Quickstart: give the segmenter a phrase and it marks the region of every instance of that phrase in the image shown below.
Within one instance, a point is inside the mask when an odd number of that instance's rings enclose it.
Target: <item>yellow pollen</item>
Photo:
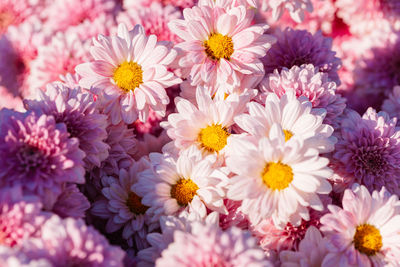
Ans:
[[[131,212],[137,215],[144,214],[146,214],[145,213],[149,207],[146,206],[141,203],[142,198],[137,195],[133,192],[130,192],[126,201],[126,204]]]
[[[208,40],[204,41],[203,45],[204,45],[207,56],[213,60],[218,60],[222,58],[229,60],[234,51],[234,47],[233,42],[231,37],[217,33],[214,33],[209,36]]]
[[[224,148],[225,147],[227,143],[227,139],[230,134],[225,127],[220,126],[222,125],[216,124],[218,125],[212,125],[208,126],[205,128],[201,129],[199,134],[198,136],[198,140],[201,144],[202,148],[203,147],[210,152],[217,152]]]
[[[364,225],[359,225],[356,230],[353,240],[355,248],[362,253],[363,253],[369,256],[372,256],[379,252],[382,246],[382,237],[378,229],[375,227],[371,225],[367,224],[362,224]]]
[[[131,61],[129,62],[126,61],[121,64],[115,69],[114,73],[113,78],[115,82],[118,86],[120,88],[125,92],[134,91],[139,85],[143,83],[143,73],[142,69],[140,65],[136,63]]]
[[[274,163],[276,162],[271,162],[267,163],[262,174],[262,178],[265,185],[269,188],[273,190],[282,190],[288,187],[290,183],[291,183],[293,179],[293,175],[292,168],[289,166],[280,162]]]
[[[190,179],[185,179],[181,178],[175,185],[173,185],[170,192],[172,197],[176,199],[178,204],[182,206],[185,206],[192,201],[193,197],[196,195],[196,191],[200,188]]]
[[[285,137],[285,142],[289,140],[293,135],[293,133],[291,131],[287,130],[283,130]]]

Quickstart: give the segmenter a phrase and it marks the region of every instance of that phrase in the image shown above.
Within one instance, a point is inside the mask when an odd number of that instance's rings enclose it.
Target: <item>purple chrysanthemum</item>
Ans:
[[[353,176],[355,182],[365,185],[370,191],[379,190],[384,186],[392,193],[399,194],[400,176],[400,132],[396,127],[397,118],[390,119],[388,114],[384,112],[376,113],[375,109],[369,108],[362,117],[356,111],[349,111],[343,119],[341,123],[340,135],[338,137],[338,142],[336,145],[336,150],[333,155],[333,159],[343,166],[345,171]]]
[[[67,182],[76,183],[85,183],[83,163],[84,152],[78,148],[79,142],[77,138],[69,138],[69,135],[64,124],[56,124],[55,120],[53,116],[43,115],[39,116],[34,113],[23,114],[4,109],[0,113],[0,154],[3,158],[0,162],[0,185],[22,185],[25,190],[36,194],[43,199],[50,199],[60,194],[62,190],[62,185]],[[54,204],[44,201],[45,206]]]
[[[275,37],[277,38],[277,42],[271,46],[266,55],[262,60],[263,62],[266,74],[273,73],[275,69],[280,70],[284,67],[289,69],[295,66],[300,66],[304,64],[311,64],[318,68],[319,72],[324,72],[328,74],[330,80],[335,82],[338,85],[340,85],[340,80],[337,72],[341,64],[341,60],[335,56],[336,52],[332,51],[332,38],[324,37],[320,31],[317,32],[313,35],[309,32],[305,30],[294,30],[290,28],[287,28],[283,31],[277,30],[275,33]]]
[[[23,196],[21,187],[18,186],[10,188],[5,187],[0,190],[0,245],[12,247],[20,244],[25,240],[35,234],[47,216],[47,214],[41,211],[42,205],[37,197],[33,196]]]
[[[25,100],[24,103],[27,110],[32,110],[36,112],[54,116],[57,123],[63,123],[67,126],[67,130],[71,137],[75,137],[79,139],[79,148],[87,154],[84,159],[86,167],[90,169],[95,166],[100,167],[102,161],[108,157],[108,151],[109,147],[104,141],[107,137],[106,126],[107,128],[107,116],[99,113],[96,108],[92,94],[83,91],[80,87],[70,88],[61,84],[48,84],[46,92],[37,91],[37,96],[35,100]]]
[[[54,266],[75,266],[98,267],[122,267],[125,254],[121,249],[110,245],[105,237],[95,230],[93,227],[85,225],[83,220],[76,220],[71,218],[63,219],[54,215],[43,224],[40,237],[27,240],[23,245],[21,249],[29,259],[33,260],[38,259],[46,259],[51,262]]]
[[[76,219],[85,217],[85,212],[90,208],[90,204],[88,200],[79,190],[76,184],[69,184],[64,187],[62,193],[58,197],[51,211],[63,218],[70,217],[76,218]]]
[[[359,61],[354,71],[355,87],[355,94],[359,96],[353,105],[358,111],[363,112],[370,106],[378,110],[385,98],[390,94],[393,87],[400,84],[400,34],[396,41],[388,40],[385,45],[376,47],[370,50],[372,53],[365,58]]]
[[[273,266],[272,262],[267,260],[262,250],[257,247],[255,239],[247,232],[240,230],[239,228],[233,227],[224,232],[220,228],[213,225],[205,225],[201,223],[193,223],[191,233],[180,231],[174,231],[174,242],[169,245],[162,253],[161,258],[157,259],[156,266],[179,266],[183,267],[220,266],[265,266]]]
[[[389,117],[395,117],[400,118],[400,86],[395,86],[392,92],[387,99],[383,102],[382,106],[382,110],[386,112],[391,116]]]

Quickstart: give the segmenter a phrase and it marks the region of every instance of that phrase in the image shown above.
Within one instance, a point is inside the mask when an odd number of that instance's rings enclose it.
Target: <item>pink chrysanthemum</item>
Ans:
[[[124,23],[129,28],[133,28],[137,24],[141,24],[145,31],[146,35],[152,34],[156,35],[158,40],[163,41],[170,41],[176,44],[182,41],[178,36],[171,32],[168,26],[169,22],[175,19],[179,19],[183,16],[180,10],[170,5],[164,7],[160,4],[154,1],[150,6],[146,8],[142,8],[138,9],[137,6],[122,13],[119,13],[117,20],[120,23]]]
[[[241,205],[241,201],[235,201],[228,199],[224,199],[224,204],[228,212],[228,214],[219,214],[219,225],[221,229],[225,230],[234,226],[239,228],[243,230],[248,229],[249,223],[247,216],[243,213],[242,213],[240,209]]]
[[[322,108],[326,110],[326,116],[323,123],[334,124],[345,108],[345,99],[336,93],[336,84],[329,80],[328,74],[319,71],[318,67],[308,64],[310,65],[294,66],[290,69],[284,67],[280,72],[276,70],[271,74],[267,75],[265,79],[261,82],[260,87],[261,91],[268,92],[272,92],[276,94],[280,97],[290,91],[294,91],[297,97],[304,96],[312,103],[313,108]]]
[[[325,215],[321,219],[321,230],[331,243],[328,247],[328,253],[323,261],[322,266],[330,267],[337,266],[338,262],[342,266],[397,266],[398,260],[400,256],[400,211],[399,209],[400,203],[397,195],[391,195],[383,188],[379,191],[374,191],[371,195],[366,187],[355,184],[352,188],[345,191],[342,202],[343,208],[333,205],[328,206],[330,213]]]
[[[275,20],[279,20],[282,15],[284,14],[285,10],[290,14],[290,16],[295,22],[300,23],[304,20],[305,16],[305,11],[309,12],[313,12],[313,4],[311,0],[261,0],[262,4],[261,6],[262,8],[266,7],[272,10],[272,18]]]
[[[311,225],[307,230],[304,239],[300,242],[299,247],[297,251],[282,251],[279,256],[280,256],[281,266],[284,267],[299,267],[303,266],[318,267],[322,266],[322,262],[328,251],[327,249],[328,243],[329,243],[327,239],[322,237],[321,233],[318,229]]]
[[[22,185],[24,189],[39,195],[44,199],[61,194],[62,186],[65,182],[78,183],[85,183],[83,163],[84,152],[78,148],[79,142],[77,138],[69,138],[69,135],[64,124],[56,124],[55,120],[52,116],[44,115],[39,116],[34,113],[29,113],[24,115],[6,110],[2,110],[0,114],[0,153],[3,158],[0,162],[0,183],[3,185]],[[44,206],[52,204],[45,201]]]
[[[83,42],[76,34],[65,34],[58,32],[51,40],[48,44],[38,48],[38,56],[31,62],[30,69],[30,74],[28,78],[28,82],[32,92],[38,88],[43,88],[49,83],[59,80],[59,75],[65,75],[68,73],[74,73],[74,70],[77,65],[90,59],[89,51],[90,47],[90,42]]]
[[[21,97],[26,97],[30,95],[30,86],[28,82],[28,78],[30,73],[30,67],[31,63],[37,56],[38,52],[38,48],[46,44],[49,38],[47,33],[44,32],[42,22],[36,17],[17,26],[10,26],[6,34],[0,40],[0,84],[6,87]]]
[[[337,13],[350,27],[351,33],[359,35],[365,35],[375,31],[388,31],[392,28],[399,30],[400,28],[400,3],[396,0],[380,0],[358,1],[357,2],[349,0],[338,0],[334,3],[338,9]]]
[[[274,28],[277,27],[283,28],[290,27],[295,29],[306,30],[311,31],[309,32],[314,33],[320,30],[325,34],[330,34],[332,31],[332,25],[335,17],[335,13],[336,9],[334,6],[333,0],[327,0],[323,1],[319,0],[311,0],[313,8],[313,12],[308,12],[304,13],[304,20],[301,22],[297,22],[292,19],[289,12],[284,12],[279,20],[275,21],[272,14],[273,11],[270,8],[267,12],[262,12],[258,14],[262,19],[267,21],[269,25]]]
[[[151,246],[138,252],[139,266],[154,266],[155,262],[161,255],[162,251],[166,249],[174,240],[174,231],[180,231],[190,233],[195,222],[200,222],[217,227],[218,225],[218,213],[214,212],[210,213],[206,218],[202,218],[197,213],[190,213],[184,212],[177,216],[165,216],[161,217],[160,221],[160,225],[161,233],[155,232],[148,234],[147,239]]]
[[[208,266],[256,266],[271,267],[274,265],[265,258],[263,251],[256,246],[256,240],[252,238],[248,232],[244,232],[238,228],[233,227],[224,232],[218,227],[210,225],[204,225],[200,223],[193,223],[191,234],[180,231],[174,231],[174,242],[169,245],[167,249],[162,252],[161,258],[157,259],[156,266],[178,266],[186,267],[193,266],[197,267]]]
[[[264,72],[262,65],[259,59],[264,56],[267,51],[275,40],[272,36],[263,33],[268,26],[265,24],[251,25],[254,11],[242,6],[234,7],[227,10],[220,7],[212,8],[208,6],[197,6],[191,9],[186,9],[184,13],[184,20],[175,20],[169,23],[171,30],[185,41],[176,46],[182,53],[178,63],[185,78],[190,78],[192,85],[204,85],[215,86],[226,83],[236,86],[240,85],[241,75],[256,75]]]
[[[95,60],[91,62],[78,65],[76,68],[77,73],[81,75],[80,85],[85,88],[90,88],[94,94],[99,95],[98,101],[104,106],[104,112],[110,114],[112,124],[118,124],[121,120],[129,124],[134,122],[138,117],[142,121],[146,121],[148,116],[149,108],[151,108],[161,116],[165,116],[166,105],[170,102],[165,89],[182,81],[167,70],[168,66],[173,62],[177,54],[177,52],[164,43],[158,42],[155,35],[146,36],[142,26],[137,25],[130,33],[123,23],[118,26],[118,36],[106,37],[99,35],[91,49],[91,53]]]
[[[43,258],[48,260],[55,266],[77,266],[100,267],[104,266],[115,267],[123,267],[123,259],[125,255],[124,251],[117,247],[111,246],[108,242],[106,238],[90,226],[86,226],[83,220],[77,220],[70,218],[61,220],[58,216],[54,215],[44,223],[41,229],[40,237],[27,240],[23,245],[21,250],[29,258],[33,260]]]
[[[294,66],[300,66],[304,64],[312,64],[321,72],[327,73],[330,80],[339,85],[340,81],[337,73],[341,63],[340,59],[334,55],[337,54],[332,49],[332,38],[324,37],[320,31],[317,32],[313,35],[309,32],[305,30],[294,30],[290,28],[287,28],[283,31],[278,30],[273,34],[277,37],[277,41],[270,49],[262,60],[264,62],[265,74],[272,73],[276,70],[281,71],[283,67],[290,69]]]
[[[4,108],[13,109],[19,111],[23,111],[24,109],[22,100],[20,96],[16,95],[11,92],[6,88],[2,86],[0,86],[0,96],[1,94],[0,101],[0,109]]]
[[[79,139],[79,147],[86,155],[84,159],[87,170],[95,166],[100,167],[101,162],[107,158],[109,146],[104,141],[107,137],[106,128],[108,124],[106,115],[101,114],[97,111],[93,97],[90,93],[85,92],[79,87],[72,89],[61,84],[49,84],[45,93],[37,89],[37,96],[35,100],[25,100],[24,103],[27,110],[32,110],[36,112],[51,115],[55,118],[56,123],[65,123],[70,137],[74,137]]]
[[[39,199],[33,196],[24,196],[21,187],[16,186],[11,188],[7,187],[3,187],[0,191],[0,245],[12,247],[19,245],[27,239],[32,236],[40,229],[41,225],[45,220],[47,215],[41,211],[42,205],[39,200]]]
[[[194,6],[196,4],[197,0],[123,0],[123,7],[126,9],[137,9],[138,6],[143,6],[148,7],[152,5],[154,3],[160,3],[164,5],[165,6],[170,5],[181,8],[190,8]]]
[[[141,157],[146,156],[153,152],[162,153],[162,149],[166,144],[171,143],[171,139],[168,136],[165,130],[163,130],[158,136],[148,133],[143,134],[140,140],[137,140],[137,153],[133,156],[135,160],[139,160]]]
[[[68,184],[64,186],[62,193],[58,197],[51,211],[58,215],[62,218],[70,217],[78,219],[85,217],[85,213],[91,206],[87,198],[81,193],[76,184]]]
[[[45,26],[49,28],[53,31],[66,31],[69,27],[78,25],[86,20],[93,21],[98,17],[103,14],[114,14],[116,7],[115,0],[73,0],[69,1],[59,0],[55,0],[50,2],[50,3],[47,7],[43,12],[42,16],[45,18],[46,22]]]
[[[387,113],[383,112],[376,113],[375,109],[369,108],[362,117],[356,111],[351,111],[342,119],[340,131],[333,158],[343,166],[345,171],[354,177],[354,182],[365,185],[371,192],[374,190],[380,190],[383,185],[392,193],[400,193],[399,185],[400,169],[399,163],[400,159],[400,130],[396,128],[397,118],[390,119]]]
[[[395,117],[400,118],[400,86],[395,86],[392,92],[387,99],[383,102],[382,106],[382,110],[388,113],[390,117]]]
[[[40,13],[40,9],[43,5],[40,5],[40,1],[18,0],[2,0],[0,3],[0,38],[3,33],[7,31],[8,27],[12,25],[18,25],[30,18],[34,13]]]
[[[145,213],[149,207],[142,204],[142,198],[137,195],[132,189],[133,185],[138,182],[137,174],[145,169],[149,168],[148,163],[144,160],[135,163],[128,169],[121,169],[113,176],[104,176],[101,178],[102,190],[101,190],[103,197],[94,202],[91,210],[92,214],[99,217],[108,220],[105,229],[109,234],[123,228],[122,237],[128,241],[129,246],[135,246],[136,250],[141,250],[147,246],[146,236],[148,232],[154,230],[158,224],[151,224],[149,215]]]
[[[379,45],[373,48],[369,54],[360,59],[354,71],[355,89],[357,94],[362,96],[361,100],[355,100],[361,102],[363,108],[358,111],[363,112],[370,106],[376,109],[379,109],[383,101],[390,93],[393,87],[400,84],[400,34],[398,34],[395,41],[388,39],[384,45]]]

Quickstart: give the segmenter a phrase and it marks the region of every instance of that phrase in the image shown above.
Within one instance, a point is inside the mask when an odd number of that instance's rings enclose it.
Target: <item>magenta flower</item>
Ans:
[[[106,126],[107,128],[107,116],[99,113],[96,108],[96,104],[91,93],[84,92],[79,86],[73,89],[61,84],[52,84],[47,86],[46,92],[37,89],[37,96],[35,100],[25,100],[24,103],[27,110],[32,110],[36,112],[54,116],[56,122],[65,124],[70,137],[74,137],[79,139],[79,147],[86,155],[84,159],[85,163],[87,169],[91,169],[96,166],[100,167],[102,161],[104,161],[108,156],[109,145],[104,142],[107,137]]]

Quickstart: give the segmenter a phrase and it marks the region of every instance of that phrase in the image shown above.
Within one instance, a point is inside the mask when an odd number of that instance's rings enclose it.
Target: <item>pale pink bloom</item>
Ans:
[[[326,34],[332,34],[332,28],[335,17],[335,13],[336,9],[334,5],[333,0],[311,0],[313,7],[313,12],[308,12],[304,13],[304,17],[303,21],[299,22],[293,20],[289,12],[284,12],[278,21],[274,20],[271,8],[264,12],[260,10],[257,20],[262,20],[266,21],[273,28],[283,28],[290,27],[295,29],[306,30],[312,33],[315,33],[319,30]]]
[[[297,251],[282,251],[279,256],[280,256],[281,266],[284,267],[300,267],[304,266],[313,267],[320,267],[322,263],[324,258],[328,252],[327,247],[329,243],[326,238],[323,238],[319,230],[315,226],[310,226],[307,230],[304,239],[300,243],[299,247]]]
[[[228,140],[231,138],[231,127],[234,123],[234,117],[244,111],[246,103],[250,100],[250,93],[241,98],[237,94],[227,98],[232,100],[225,101],[224,99],[212,99],[209,93],[203,87],[197,86],[196,95],[197,106],[185,99],[179,97],[175,99],[176,106],[178,113],[169,114],[167,122],[162,122],[161,126],[165,128],[169,137],[173,140],[176,147],[181,150],[189,147],[193,145],[205,154],[215,154],[222,162],[227,149]]]
[[[290,69],[284,68],[280,71],[276,70],[270,74],[261,82],[260,86],[261,92],[272,92],[276,94],[280,97],[289,91],[294,91],[297,97],[305,95],[312,104],[312,108],[322,108],[326,110],[326,116],[323,122],[335,126],[334,123],[338,123],[338,117],[342,114],[345,107],[345,99],[338,94],[336,94],[336,84],[330,80],[327,73],[320,72],[318,68],[310,64],[306,65],[294,66]],[[262,94],[262,100],[264,97]]]
[[[161,153],[164,146],[165,145],[171,141],[171,140],[168,136],[165,130],[163,130],[158,136],[148,133],[144,133],[141,139],[137,141],[137,153],[134,154],[133,157],[135,160],[139,160],[141,157],[146,156],[153,152],[156,152]]]
[[[123,267],[123,260],[125,253],[121,248],[110,245],[106,238],[91,226],[87,226],[83,220],[77,220],[70,218],[62,219],[58,216],[54,215],[44,223],[41,229],[41,234],[36,238],[32,238],[28,240],[22,245],[21,250],[30,260],[41,259],[46,259],[52,263],[52,266],[77,266],[100,267],[106,266],[111,267]]]
[[[20,0],[2,0],[0,3],[0,36],[7,31],[8,27],[12,25],[17,26],[25,21],[29,20],[30,17],[36,13],[40,13],[40,12],[43,7],[40,3],[40,1]]]
[[[145,34],[148,35],[152,34],[156,35],[158,40],[163,41],[170,41],[176,44],[183,41],[169,29],[168,24],[171,21],[175,19],[180,19],[182,15],[181,11],[177,8],[171,5],[163,7],[160,3],[154,2],[150,6],[138,9],[136,5],[134,8],[130,8],[125,12],[119,13],[117,19],[118,23],[124,23],[129,28],[133,28],[137,24],[141,24],[145,30]]]
[[[107,36],[117,32],[117,25],[114,14],[102,13],[97,16],[93,21],[87,19],[83,21],[77,25],[68,27],[64,34],[69,35],[78,35],[81,40],[85,41],[94,37],[96,37],[100,34]]]
[[[263,74],[264,71],[260,60],[275,41],[275,38],[263,32],[269,27],[265,24],[251,25],[254,14],[253,10],[247,9],[243,6],[234,7],[227,10],[223,8],[219,7],[212,8],[208,6],[197,6],[191,9],[186,9],[184,13],[184,20],[175,20],[169,23],[171,30],[185,41],[179,44],[175,47],[182,52],[178,64],[182,71],[183,77],[191,79],[192,85],[204,85],[215,86],[226,83],[235,86],[240,86],[241,74],[246,76]]]
[[[41,15],[45,18],[46,24],[45,26],[54,31],[66,31],[70,26],[74,26],[78,25],[87,20],[91,22],[94,21],[98,17],[103,14],[114,14],[116,7],[115,0],[71,0],[67,1],[61,0],[52,0],[46,8]]]
[[[331,187],[327,180],[331,176],[331,171],[327,166],[328,160],[319,156],[318,151],[305,146],[301,139],[290,139],[286,142],[283,131],[278,124],[273,124],[268,136],[254,141],[247,138],[234,138],[229,141],[232,148],[226,160],[226,166],[236,175],[230,179],[227,194],[229,199],[242,201],[241,211],[249,216],[251,224],[258,224],[261,220],[271,217],[276,225],[283,226],[290,223],[296,226],[300,225],[301,219],[309,220],[309,207],[322,212],[323,206],[319,194],[329,194]]]
[[[229,214],[219,214],[219,225],[221,229],[225,230],[234,226],[239,228],[243,230],[248,229],[249,223],[247,216],[240,210],[241,205],[241,201],[235,201],[228,199],[224,199],[224,204],[227,209],[228,213]]]
[[[392,92],[387,99],[383,102],[382,106],[382,110],[388,113],[390,117],[395,117],[400,118],[400,86],[395,86]]]
[[[164,5],[165,6],[169,5],[181,8],[190,8],[194,6],[196,4],[197,0],[123,0],[123,7],[128,10],[131,9],[137,9],[139,5],[140,6],[148,7],[152,5],[154,3],[160,3]]]
[[[286,11],[290,14],[290,16],[295,22],[300,23],[304,20],[305,12],[313,12],[313,4],[311,0],[261,0],[262,6],[271,9],[272,13],[273,20],[279,20],[283,13]]]
[[[199,223],[194,223],[190,233],[179,231],[174,231],[174,242],[169,245],[162,253],[161,257],[156,262],[156,266],[180,266],[184,267],[221,266],[248,266],[271,267],[274,265],[265,258],[263,251],[257,247],[255,239],[247,232],[242,231],[238,228],[233,227],[224,232],[218,227],[211,225],[206,225]]]
[[[330,243],[328,247],[328,253],[324,259],[322,265],[327,267],[340,265],[341,266],[397,266],[398,260],[400,256],[400,208],[400,203],[397,195],[390,195],[384,187],[379,191],[374,191],[371,195],[366,187],[355,184],[352,188],[345,191],[342,202],[343,208],[333,205],[327,206],[330,212],[321,218],[321,227],[322,233],[326,236]]]
[[[227,213],[223,200],[225,193],[224,187],[226,186],[228,178],[225,173],[214,166],[216,158],[212,155],[204,158],[200,152],[194,148],[189,148],[181,153],[178,159],[171,155],[165,154],[153,153],[149,155],[152,166],[146,170],[138,174],[139,180],[132,188],[138,195],[142,197],[142,203],[150,208],[145,212],[151,215],[151,219],[154,223],[163,215],[177,215],[184,211],[194,211],[204,218],[207,214],[207,209],[223,213]]]
[[[49,215],[45,212],[41,212],[42,206],[40,199],[34,196],[24,196],[21,186],[15,186],[13,187],[3,187],[0,191],[0,246],[7,246],[11,247],[20,245],[25,240],[36,234],[41,225]]]
[[[15,95],[6,88],[2,86],[0,86],[0,96],[1,94],[0,101],[0,109],[4,108],[13,109],[19,111],[23,111],[24,109],[22,100],[20,96],[16,95]]]
[[[6,34],[4,34],[0,40],[0,85],[5,86],[15,94],[20,96],[22,98],[30,95],[30,86],[28,82],[31,66],[30,68],[31,63],[37,56],[39,47],[43,46],[48,42],[49,36],[43,29],[43,24],[36,16],[29,21],[27,21],[17,26],[10,26]]]
[[[89,88],[94,94],[99,95],[98,100],[104,108],[104,112],[110,115],[112,124],[118,124],[121,120],[129,124],[135,121],[138,117],[142,121],[146,121],[148,116],[149,108],[151,108],[161,116],[165,116],[166,105],[170,102],[165,89],[182,81],[167,70],[168,66],[172,63],[178,53],[163,42],[158,42],[155,35],[146,36],[142,26],[136,25],[132,31],[129,31],[124,24],[120,24],[118,28],[118,35],[109,37],[99,35],[91,49],[91,54],[95,60],[91,62],[78,65],[76,68],[77,73],[81,75],[80,85],[85,88]]]
[[[306,97],[302,96],[296,98],[294,91],[288,91],[279,98],[276,94],[272,93],[268,94],[264,105],[254,102],[247,103],[248,110],[248,114],[242,114],[235,117],[235,121],[237,125],[251,136],[258,139],[269,135],[270,128],[276,123],[280,125],[284,132],[286,141],[292,138],[299,138],[303,140],[305,146],[317,149],[322,153],[333,151],[336,138],[332,136],[333,130],[331,126],[322,123],[326,113],[325,110],[312,109],[312,104]]]
[[[135,163],[126,169],[120,169],[115,175],[111,176],[104,175],[101,179],[102,191],[102,197],[97,200],[92,204],[91,213],[94,215],[107,220],[105,229],[107,233],[115,232],[122,228],[122,237],[128,241],[129,247],[134,245],[139,251],[147,246],[146,237],[147,233],[157,228],[157,224],[150,223],[150,217],[146,212],[149,207],[142,204],[142,199],[136,192],[131,189],[133,185],[138,182],[138,173],[150,167],[148,162],[142,160]]]
[[[164,216],[160,218],[160,225],[161,233],[155,232],[148,234],[147,239],[151,246],[138,252],[139,266],[154,266],[155,262],[161,255],[162,251],[168,247],[170,243],[174,242],[174,235],[175,231],[180,231],[188,233],[191,233],[194,223],[199,222],[217,227],[218,225],[218,212],[213,212],[208,215],[204,218],[195,212],[193,213],[182,212],[179,216]]]
[[[342,0],[338,0],[334,3],[338,9],[337,15],[345,21],[350,27],[350,31],[354,34],[360,35],[365,35],[375,31],[379,32],[390,31],[392,27],[395,31],[400,29],[400,3],[395,0],[376,0],[362,1]]]
[[[59,80],[59,75],[65,75],[68,73],[73,73],[76,66],[90,59],[90,55],[89,51],[90,47],[90,42],[83,42],[76,34],[65,34],[58,32],[47,45],[41,46],[38,49],[38,56],[31,62],[30,69],[30,74],[28,78],[28,82],[32,93],[38,88],[45,89],[46,84]]]

